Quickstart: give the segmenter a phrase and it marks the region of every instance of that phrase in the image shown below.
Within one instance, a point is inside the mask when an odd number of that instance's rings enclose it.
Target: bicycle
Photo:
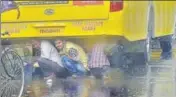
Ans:
[[[21,97],[23,93],[24,85],[24,69],[23,67],[24,63],[20,56],[19,56],[17,52],[16,53],[13,49],[7,48],[3,50],[2,53],[0,67],[0,97]]]

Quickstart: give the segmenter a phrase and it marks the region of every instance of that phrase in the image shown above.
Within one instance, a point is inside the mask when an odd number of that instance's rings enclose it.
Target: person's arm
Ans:
[[[88,56],[87,55],[81,47],[75,46],[73,50],[76,50],[74,51],[76,56],[71,58],[72,59],[79,62],[88,70],[89,70],[88,67]]]
[[[46,41],[42,41],[41,44],[41,57],[48,58],[49,59],[52,52],[52,46],[51,48],[52,44],[51,46],[50,43]]]
[[[104,49],[104,51],[106,55],[112,55],[112,51],[115,45],[116,44],[108,44],[110,45],[106,45]]]
[[[88,70],[89,70],[88,65],[88,56],[87,55],[84,51],[80,53],[79,56],[80,56],[79,59],[80,57],[80,61],[83,65],[85,69],[86,68]]]

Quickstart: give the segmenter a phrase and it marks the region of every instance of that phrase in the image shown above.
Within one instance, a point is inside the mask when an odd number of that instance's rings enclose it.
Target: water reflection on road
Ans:
[[[47,89],[45,86],[44,82],[40,80],[33,81],[33,83],[29,90],[30,91],[32,91],[29,93],[30,97],[144,97],[141,95],[145,95],[146,91],[145,84],[145,78],[143,77],[138,78],[136,77],[131,77],[125,78],[124,73],[119,70],[115,69],[117,70],[111,70],[110,77],[106,79],[103,81],[94,79],[89,77],[83,78],[77,78],[79,79],[71,78],[66,80],[58,79],[56,81],[53,88],[51,89]]]
[[[146,76],[136,76],[130,77],[125,74],[121,71],[117,69],[113,69],[115,70],[111,70],[109,78],[103,81],[94,79],[89,77],[83,78],[70,78],[66,80],[58,79],[56,79],[55,83],[53,88],[49,89],[46,88],[44,82],[41,80],[33,81],[33,83],[29,90],[31,91],[29,97],[147,97],[147,85],[146,81],[147,81]],[[167,94],[168,97],[175,97],[171,95],[174,89],[174,87],[172,87],[174,84],[170,82],[156,82],[156,84],[152,85],[153,87],[152,91],[150,91],[151,95],[153,92],[153,97],[155,94],[155,97],[165,97],[167,96],[163,94]],[[170,78],[172,78],[171,77],[168,72],[170,72],[168,70],[164,71],[162,70],[161,69],[162,73],[165,72],[167,77]]]

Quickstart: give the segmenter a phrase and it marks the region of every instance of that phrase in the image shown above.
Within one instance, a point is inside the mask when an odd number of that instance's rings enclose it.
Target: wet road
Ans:
[[[156,77],[151,81],[155,80],[155,83],[150,85],[152,88],[148,92],[147,90],[147,86],[148,88],[149,84],[147,84],[147,75],[145,76],[130,76],[126,74],[124,74],[121,70],[117,69],[112,69],[109,75],[109,78],[104,81],[104,85],[100,80],[96,80],[88,77],[86,78],[73,79],[69,79],[66,81],[64,81],[60,79],[56,79],[56,83],[54,84],[54,88],[50,89],[46,88],[44,83],[42,80],[34,81],[32,85],[29,89],[30,93],[29,93],[28,97],[148,97],[147,94],[149,92],[150,96],[153,97],[176,97],[173,95],[175,88],[174,90],[175,83],[169,82],[169,80],[172,80],[171,72],[172,71],[166,68],[161,68],[158,67],[153,70],[158,72],[154,72],[150,75],[154,75]],[[159,64],[172,65],[174,66],[175,62],[175,57],[173,60],[160,62]],[[112,87],[113,89],[117,95],[113,96],[109,96],[110,94],[112,95]],[[138,73],[142,73],[146,70],[142,70],[143,69],[137,69]],[[163,77],[166,78],[165,81],[156,81]],[[74,87],[78,87],[77,91],[73,91],[77,89]],[[126,89],[123,88],[125,87]]]
[[[45,85],[43,80],[35,80],[33,81],[31,86],[26,90],[24,90],[28,92],[28,97],[148,97],[147,94],[148,92],[146,88],[150,86],[147,84],[147,80],[148,76],[130,76],[127,74],[118,69],[111,69],[109,76],[108,80],[107,78],[102,84],[102,81],[93,79],[88,77],[86,78],[81,78],[77,79],[71,78],[66,80],[56,79],[55,83],[54,84],[52,89],[48,89]],[[154,95],[150,96],[157,97],[176,97],[176,96],[171,95],[173,94],[175,90],[174,88],[175,84],[167,80],[172,80],[171,71],[172,70],[166,69],[167,68],[156,70],[156,69],[160,68],[158,67],[153,70],[158,72],[155,72],[152,74],[156,77],[152,80],[155,81],[157,80],[161,77],[168,78],[163,82],[156,82],[152,85],[151,85],[153,89],[150,89],[149,93]],[[173,60],[160,62],[159,64],[170,65],[175,65],[175,57]],[[160,50],[155,50],[154,54],[153,54],[155,58],[153,59],[159,59],[160,54]],[[145,75],[145,70],[140,68],[139,68],[135,70],[137,72],[134,74],[140,75],[140,73],[144,73]],[[4,71],[3,70],[2,71],[0,67],[0,72]],[[132,73],[133,72],[129,73],[132,74]],[[108,95],[112,94],[111,95],[111,96]],[[170,67],[173,68],[175,67]]]
[[[48,90],[45,86],[43,82],[39,80],[32,83],[34,84],[30,87],[31,89],[30,97],[100,97],[101,94],[101,97],[111,97],[106,95],[109,93],[111,92],[109,91],[113,89],[114,92],[116,88],[116,94],[117,92],[119,96],[111,96],[114,97],[128,97],[126,95],[128,94],[128,96],[129,97],[144,97],[145,93],[146,89],[145,84],[145,78],[136,78],[134,77],[124,78],[123,73],[118,70],[112,70],[111,74],[111,78],[105,80],[103,85],[102,82],[100,80],[96,80],[91,78],[70,79],[67,80],[67,83],[65,80],[65,84],[67,84],[66,88],[71,88],[67,85],[69,84],[68,82],[72,83],[73,87],[75,85],[80,87],[79,91],[75,91],[75,92],[67,90],[64,91],[63,86],[64,82],[63,84],[60,79],[57,79],[56,83],[54,84],[54,88],[49,91]],[[69,95],[72,95],[68,92],[71,92],[76,93],[71,96]],[[128,88],[125,90],[122,88],[124,87]],[[96,94],[98,96],[92,96],[94,93],[94,95]]]

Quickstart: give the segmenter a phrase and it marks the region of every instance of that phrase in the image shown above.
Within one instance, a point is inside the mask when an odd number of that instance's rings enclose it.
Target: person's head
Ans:
[[[40,41],[38,40],[32,40],[32,46],[35,48],[40,48]]]
[[[63,49],[64,45],[64,41],[62,40],[57,39],[56,41],[55,39],[55,44],[56,48],[60,50]]]

